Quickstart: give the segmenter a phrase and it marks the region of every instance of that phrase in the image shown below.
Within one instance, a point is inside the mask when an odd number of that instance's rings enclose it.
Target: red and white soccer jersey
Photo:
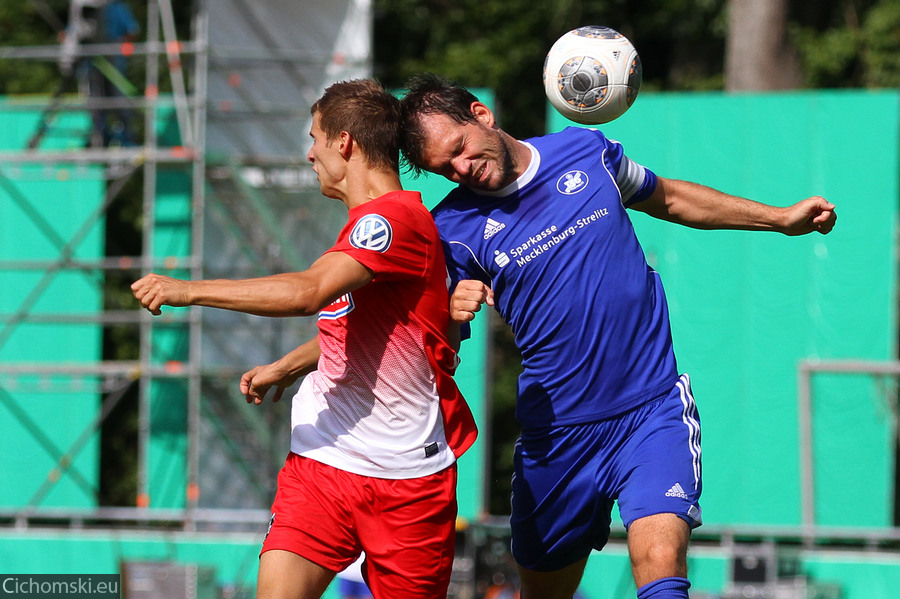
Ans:
[[[394,191],[349,210],[349,220],[330,251],[344,252],[374,272],[374,281],[338,299],[319,313],[318,323],[321,352],[317,370],[307,375],[292,402],[292,452],[355,474],[390,479],[406,479],[432,474],[450,466],[474,441],[477,434],[473,418],[452,377],[457,357],[447,341],[448,311],[448,279],[442,248],[434,222],[417,192]]]

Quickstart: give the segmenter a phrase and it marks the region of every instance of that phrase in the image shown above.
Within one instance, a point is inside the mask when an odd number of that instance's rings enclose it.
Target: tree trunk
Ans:
[[[727,91],[772,90],[800,88],[802,77],[796,53],[787,38],[787,18],[788,0],[729,0],[729,31],[726,49],[725,66],[725,87]]]

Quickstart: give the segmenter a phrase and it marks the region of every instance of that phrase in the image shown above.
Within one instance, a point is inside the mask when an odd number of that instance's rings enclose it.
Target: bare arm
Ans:
[[[281,358],[270,364],[258,366],[243,374],[240,383],[240,388],[248,403],[261,404],[270,388],[274,386],[275,390],[272,401],[276,402],[280,400],[286,388],[292,385],[301,377],[316,369],[317,363],[321,352],[317,336],[293,350]]]
[[[319,258],[308,270],[297,273],[287,273],[252,279],[236,280],[212,280],[186,281],[155,274],[148,275],[132,284],[131,289],[141,305],[155,315],[159,315],[161,306],[188,306],[195,305],[219,308],[265,316],[306,316],[313,315],[343,294],[363,286],[372,280],[373,274],[368,269],[351,257],[341,252],[330,252]]]
[[[807,234],[816,231],[825,234],[830,232],[836,221],[835,206],[819,196],[814,196],[785,207],[777,207],[730,195],[696,183],[660,177],[657,188],[647,200],[635,204],[630,207],[661,219],[699,229],[733,229],[763,231],[776,231],[790,236]]]

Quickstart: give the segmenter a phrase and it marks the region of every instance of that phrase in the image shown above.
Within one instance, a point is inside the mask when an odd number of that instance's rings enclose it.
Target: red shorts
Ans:
[[[455,539],[457,470],[455,465],[433,475],[401,480],[374,478],[351,473],[290,453],[278,477],[278,487],[272,509],[272,520],[262,548],[262,553],[275,549],[290,551],[331,570],[341,571],[354,562],[363,550],[367,553],[362,572],[375,598],[430,598],[446,596],[454,558]]]

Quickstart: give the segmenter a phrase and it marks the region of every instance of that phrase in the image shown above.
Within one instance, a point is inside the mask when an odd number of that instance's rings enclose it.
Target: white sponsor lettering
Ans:
[[[586,216],[578,218],[572,225],[560,230],[555,224],[536,234],[531,236],[523,243],[510,250],[509,254],[516,259],[516,264],[521,267],[527,264],[562,241],[573,236],[580,230],[598,221],[609,213],[607,209],[603,208],[595,210]]]

